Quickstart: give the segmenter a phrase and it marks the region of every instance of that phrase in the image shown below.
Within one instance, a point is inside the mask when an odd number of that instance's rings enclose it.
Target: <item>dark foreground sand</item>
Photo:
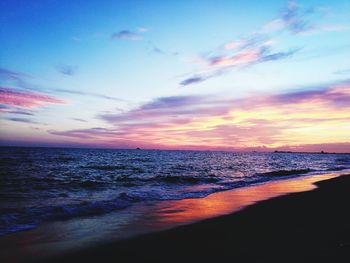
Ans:
[[[211,219],[166,231],[117,242],[52,259],[49,262],[199,262],[203,261],[224,262],[350,262],[350,175],[346,175],[317,183],[319,188],[308,192],[296,193],[271,199],[254,205],[234,214]]]

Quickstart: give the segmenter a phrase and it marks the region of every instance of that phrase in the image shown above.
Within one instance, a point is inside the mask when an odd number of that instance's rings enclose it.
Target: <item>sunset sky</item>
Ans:
[[[120,148],[242,150],[258,150],[275,149],[284,150],[350,152],[350,0],[318,1],[186,1],[164,1],[40,0],[36,1],[18,0],[5,0],[0,2],[0,145],[97,147]]]

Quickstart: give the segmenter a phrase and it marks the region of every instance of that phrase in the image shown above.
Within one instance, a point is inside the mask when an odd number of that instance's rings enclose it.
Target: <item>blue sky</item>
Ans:
[[[123,147],[133,147],[140,144],[152,147],[184,148],[204,147],[197,138],[187,134],[185,145],[175,145],[176,135],[144,138],[154,122],[172,123],[174,117],[183,118],[182,111],[150,120],[143,116],[130,114],[156,101],[167,104],[177,100],[170,99],[180,97],[184,99],[196,97],[240,99],[245,100],[258,94],[263,96],[291,92],[330,88],[349,80],[350,34],[350,1],[177,1],[173,3],[165,1],[17,1],[1,1],[0,16],[1,27],[0,80],[2,94],[0,122],[2,144],[32,144],[93,145]],[[243,138],[244,143],[228,146],[233,147],[275,147],[306,144],[297,139],[287,141],[275,139],[273,143],[254,140],[250,144]],[[127,120],[127,124],[144,124],[136,130],[124,127],[125,123],[117,123],[106,120],[105,114],[132,116],[133,120]],[[76,136],[68,136],[76,131],[96,131],[96,129],[114,132],[99,134],[98,139],[91,137],[76,141]],[[201,111],[204,107],[193,102],[191,118],[192,124],[202,115]],[[329,143],[339,143],[348,142],[342,135],[335,139],[330,139]],[[209,137],[206,144],[214,147],[223,147],[221,142],[211,141]],[[208,115],[206,121],[210,123],[209,119],[228,116]],[[176,127],[162,128],[162,135]],[[201,129],[212,130],[218,127],[208,125]],[[226,140],[222,133],[216,136]],[[321,138],[319,143],[328,143]],[[182,126],[182,131],[190,129]],[[310,140],[310,145],[318,142]]]

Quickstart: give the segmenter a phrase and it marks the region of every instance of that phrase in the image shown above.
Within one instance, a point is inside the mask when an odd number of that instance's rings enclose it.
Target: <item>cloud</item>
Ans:
[[[66,65],[59,65],[61,66],[57,66],[56,68],[58,71],[60,73],[67,76],[72,76],[76,74],[77,73],[78,67],[74,66]]]
[[[350,68],[346,68],[348,69],[343,69],[335,71],[334,74],[341,74],[339,75],[345,74],[349,74],[350,72]]]
[[[71,119],[79,122],[86,122],[88,121],[80,118],[73,118]]]
[[[163,55],[174,56],[178,56],[179,54],[179,52],[173,51],[165,50],[155,45],[153,42],[149,41],[149,43],[151,47],[151,51],[156,54]]]
[[[307,32],[314,31],[318,26],[311,22],[314,20],[314,16],[322,13],[322,8],[310,8],[306,9],[300,4],[295,1],[289,1],[284,9],[280,13],[277,18],[270,21],[263,26],[261,32],[266,33],[273,33],[277,31],[287,31],[292,34],[296,35],[297,34],[302,34]]]
[[[123,134],[118,132],[111,129],[99,128],[92,128],[88,129],[81,129],[66,131],[59,131],[49,130],[48,132],[54,135],[66,136],[67,137],[81,138],[88,139],[97,138],[102,135],[103,136],[117,136],[121,134]]]
[[[21,115],[34,116],[34,113],[26,111],[20,110],[8,110],[10,111],[6,111],[6,113],[15,114]]]
[[[263,26],[260,33],[272,33],[286,31],[294,35],[307,34],[312,34],[326,32],[330,32],[345,31],[350,30],[350,24],[326,24],[320,25],[318,22],[325,13],[329,13],[329,10],[326,8],[318,6],[305,9],[303,5],[299,4],[295,1],[289,1],[287,5],[279,15],[278,17],[270,21]]]
[[[138,32],[143,33],[147,32],[150,30],[148,28],[144,27],[139,27],[137,30]]]
[[[192,76],[180,82],[181,83],[179,84],[184,86],[193,84],[205,81],[207,78],[208,77],[197,75],[193,75],[195,76]]]
[[[261,50],[257,49],[253,49],[249,50],[245,50],[236,54],[232,56],[226,56],[214,57],[208,58],[210,66],[224,66],[228,67],[244,65],[252,63],[258,61],[260,57],[261,57],[263,52]]]
[[[86,96],[90,96],[102,99],[104,99],[116,101],[125,101],[122,99],[111,96],[106,95],[92,92],[79,91],[70,89],[56,88],[40,88],[28,82],[27,78],[31,78],[33,77],[25,73],[17,72],[5,69],[0,69],[0,80],[5,81],[10,81],[10,83],[13,86],[19,87],[23,89],[30,90],[35,90],[36,92],[59,93],[73,94],[77,95]],[[73,72],[65,72],[67,73],[74,74]]]
[[[227,73],[237,68],[244,69],[254,65],[264,63],[270,61],[277,61],[288,58],[296,54],[302,48],[298,47],[292,47],[286,50],[277,50],[277,43],[275,39],[283,33],[289,33],[288,35],[293,37],[295,35],[348,30],[350,29],[350,25],[320,25],[317,23],[325,8],[320,7],[306,8],[294,1],[289,1],[286,7],[272,20],[264,24],[261,28],[254,32],[249,33],[243,37],[229,41],[210,51],[204,52],[205,55],[201,55],[195,62],[199,61],[203,68],[189,75],[178,83],[182,86],[186,86],[201,83],[207,80]]]
[[[278,52],[271,52],[271,49],[263,45],[258,47],[246,50],[239,51],[233,55],[225,55],[215,56],[203,58],[206,62],[210,69],[203,73],[196,73],[181,81],[180,85],[184,86],[199,83],[214,77],[216,77],[228,72],[235,68],[243,68],[262,63],[270,61],[276,61],[284,59],[292,56],[300,50],[300,48],[292,49],[288,51]]]
[[[277,150],[289,151],[300,152],[318,152],[322,151],[327,152],[349,153],[350,151],[350,142],[343,142],[339,143],[334,143],[314,144],[307,144],[301,145],[285,146],[277,148]]]
[[[33,123],[32,122],[32,120],[24,118],[9,118],[7,119],[15,122]]]
[[[308,12],[303,10],[301,10],[300,5],[296,3],[298,2],[293,1],[289,1],[287,5],[287,8],[282,12],[281,17],[285,27],[291,32],[295,34],[310,30],[313,28],[310,24],[306,19],[306,14],[308,14]]]
[[[118,39],[134,41],[138,41],[143,39],[143,38],[140,34],[127,30],[123,30],[116,32],[112,34],[111,38],[114,39]]]
[[[49,104],[66,104],[63,100],[50,96],[41,93],[20,91],[13,89],[5,87],[0,87],[0,104],[3,104],[9,106],[21,107],[26,108],[30,108],[43,106]]]
[[[12,118],[8,118],[6,119],[14,122],[26,123],[33,124],[42,124],[44,123],[37,122],[31,119],[25,118],[18,118],[14,117]]]
[[[18,81],[24,79],[22,78],[27,78],[31,77],[30,75],[20,72],[18,72],[10,70],[4,68],[0,68],[0,80],[14,80]]]
[[[239,99],[208,95],[196,96],[182,96],[162,97],[148,102],[128,111],[113,113],[104,113],[97,116],[101,120],[105,121],[109,128],[95,128],[60,131],[50,130],[50,134],[74,138],[79,138],[88,142],[98,142],[104,145],[128,145],[128,147],[147,147],[164,148],[209,149],[256,147],[266,146],[271,148],[291,145],[330,143],[347,141],[350,116],[350,81],[344,81],[316,87],[307,87],[302,90],[278,94],[258,94]],[[331,137],[327,136],[332,133]]]
[[[102,94],[90,92],[80,91],[68,89],[52,89],[50,90],[55,92],[62,93],[63,93],[79,95],[86,96],[91,96],[103,99],[111,100],[115,101],[119,101],[120,102],[125,100],[119,98]]]
[[[296,48],[288,51],[282,52],[278,52],[262,56],[260,59],[260,62],[271,61],[279,60],[287,58],[293,55],[300,50],[300,48]]]

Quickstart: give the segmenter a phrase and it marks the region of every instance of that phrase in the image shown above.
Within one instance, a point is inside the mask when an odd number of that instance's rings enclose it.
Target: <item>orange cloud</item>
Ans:
[[[298,147],[302,145],[322,145],[331,144],[335,147],[341,143],[350,141],[349,135],[350,125],[350,83],[345,82],[316,90],[308,90],[282,94],[259,95],[238,99],[228,99],[216,97],[194,96],[185,96],[161,98],[145,104],[131,111],[117,114],[105,114],[98,116],[114,127],[109,129],[97,128],[81,130],[59,131],[50,131],[54,134],[69,137],[77,137],[98,141],[105,144],[116,145],[122,143],[134,147],[141,145],[145,147],[165,148],[238,149],[260,147],[279,148],[284,147],[288,148]],[[313,146],[309,149],[317,148]]]

